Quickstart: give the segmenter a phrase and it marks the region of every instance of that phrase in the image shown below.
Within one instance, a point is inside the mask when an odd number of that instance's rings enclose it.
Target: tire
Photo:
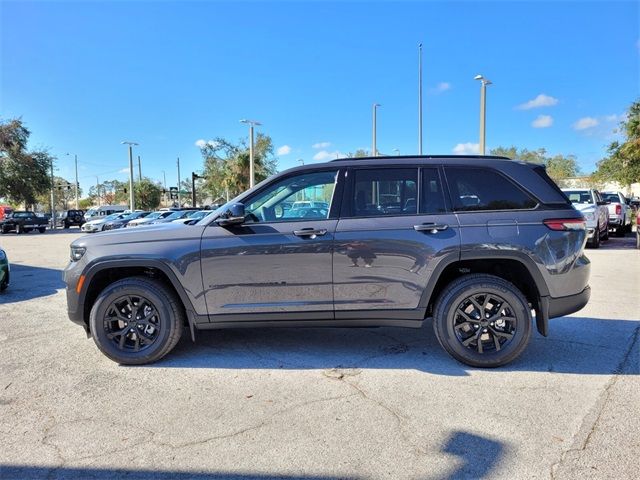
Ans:
[[[600,229],[599,225],[597,225],[595,230],[594,237],[591,243],[591,248],[598,249],[600,246]],[[608,235],[608,229],[607,231],[607,237]]]
[[[602,235],[602,240],[604,241],[608,241],[609,239],[609,229],[607,224],[607,227],[603,236]]]
[[[178,342],[182,334],[186,316],[184,309],[175,293],[159,281],[143,277],[130,277],[115,282],[105,288],[98,296],[91,310],[90,317],[90,331],[96,345],[108,358],[122,365],[139,365],[151,363],[159,360],[172,350]],[[127,305],[139,306],[144,302],[143,314],[150,315],[147,310],[147,306],[156,311],[155,315],[148,320],[138,319],[138,324],[131,327],[115,317],[117,308],[121,319],[131,321],[123,312],[132,311]],[[152,328],[149,335],[153,337],[150,341],[146,335],[141,335],[136,329],[148,333],[150,325]],[[135,351],[136,342],[140,349]],[[147,339],[146,345],[140,340]],[[126,332],[118,336],[117,332]]]
[[[507,364],[517,358],[525,349],[531,336],[532,320],[530,309],[527,300],[517,287],[502,278],[485,274],[474,274],[461,277],[450,283],[439,296],[434,309],[434,329],[436,337],[444,350],[460,362],[473,367],[495,368]],[[472,296],[479,306],[484,294],[492,297],[487,305],[495,309],[490,314],[505,312],[505,318],[513,318],[502,328],[497,324],[485,325],[489,320],[478,310],[479,316],[485,317],[480,321],[466,321],[459,312]],[[473,336],[476,340],[476,346],[472,343],[465,346],[462,341],[468,342]],[[471,334],[463,340],[460,335]],[[476,308],[469,302],[467,308]],[[496,337],[500,348],[495,345]],[[483,345],[482,349],[478,346],[478,342]],[[507,333],[512,336],[505,339]],[[481,337],[489,337],[485,341]]]
[[[640,249],[640,231],[637,231],[636,234],[636,248],[639,249]],[[640,227],[636,227],[637,229]]]
[[[69,229],[70,227],[69,223],[65,222],[64,225],[64,229]]]
[[[24,232],[24,228],[20,225],[16,225],[16,234],[22,234]]]
[[[617,227],[615,233],[617,238],[618,237],[625,237],[626,227],[623,221],[619,227]]]
[[[38,231],[43,234],[44,233],[46,232],[46,228],[45,227],[42,227],[38,228]]]

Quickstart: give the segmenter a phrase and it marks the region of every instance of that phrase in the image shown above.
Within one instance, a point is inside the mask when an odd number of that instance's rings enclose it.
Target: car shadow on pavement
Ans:
[[[601,242],[600,249],[605,250],[636,250],[636,236],[635,232],[631,233],[627,233],[624,237],[617,237],[612,233],[610,233],[609,240]],[[592,250],[592,249],[588,249],[584,251],[586,252],[587,257]]]
[[[176,348],[162,360],[144,368],[276,369],[318,369],[322,370],[345,369],[399,369],[416,370],[431,374],[453,376],[465,376],[475,369],[459,363],[444,352],[434,335],[430,323],[426,322],[422,329],[386,328],[279,328],[213,330],[197,332],[195,345],[186,334]],[[640,329],[640,321],[603,319],[579,317],[565,317],[551,320],[549,337],[545,338],[534,331],[528,347],[520,357],[508,365],[486,372],[525,371],[608,375],[615,373],[640,374],[637,365],[623,370],[625,362],[636,361]]]
[[[62,277],[62,270],[11,263],[10,285],[4,292],[0,293],[0,305],[22,302],[36,298],[52,295],[65,287]]]
[[[463,431],[454,431],[450,436],[442,449],[443,452],[458,458],[460,461],[456,463],[455,470],[444,477],[440,476],[436,478],[449,480],[460,479],[479,479],[489,477],[494,469],[501,461],[505,455],[507,447],[504,443],[475,434]]]
[[[109,469],[74,467],[43,467],[24,465],[0,465],[0,477],[4,480],[33,480],[44,479],[85,480],[89,479],[102,480],[110,479],[117,480],[125,478],[129,480],[277,480],[357,480],[361,477],[343,476],[270,474],[258,473],[207,472],[190,471],[127,469]]]

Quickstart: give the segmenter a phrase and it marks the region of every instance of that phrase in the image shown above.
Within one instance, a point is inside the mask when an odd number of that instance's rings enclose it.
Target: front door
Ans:
[[[333,319],[332,255],[338,205],[332,204],[338,175],[337,168],[332,170],[297,173],[274,181],[244,200],[246,219],[243,225],[224,227],[214,224],[206,228],[202,238],[202,272],[207,306],[211,321],[251,321],[269,319],[278,320]]]
[[[335,252],[333,257],[335,311],[336,318],[377,318],[424,319],[425,306],[421,302],[426,285],[439,262],[446,258],[459,258],[460,238],[457,218],[446,207],[439,169],[435,167],[422,168],[403,166],[390,168],[359,168],[350,170],[344,209],[336,230]]]

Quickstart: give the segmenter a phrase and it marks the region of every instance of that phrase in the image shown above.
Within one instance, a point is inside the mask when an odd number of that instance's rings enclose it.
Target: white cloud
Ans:
[[[213,140],[208,140],[200,139],[195,142],[195,146],[196,146],[201,149],[206,147],[207,146],[215,147],[218,146],[218,142],[217,142]]]
[[[121,169],[117,172],[119,173],[123,173],[124,175],[124,173],[128,174],[130,171],[131,170],[127,167]]]
[[[331,144],[330,142],[319,142],[312,145],[312,148],[317,149],[325,149],[332,145]]]
[[[535,98],[515,107],[521,110],[525,110],[542,107],[547,107],[556,105],[558,103],[558,99],[548,95],[544,94],[539,94]]]
[[[439,82],[434,88],[430,89],[430,93],[437,94],[442,93],[451,89],[452,87],[450,83],[446,82]]]
[[[277,155],[287,155],[291,153],[292,149],[291,147],[287,145],[283,145],[277,149]]]
[[[591,117],[584,117],[581,118],[573,124],[573,128],[578,131],[592,128],[598,125],[599,121],[595,118]]]
[[[318,152],[313,156],[313,160],[320,161],[326,161],[333,160],[337,158],[341,158],[345,156],[344,155],[343,153],[339,151],[330,152],[326,150],[322,150]]]
[[[551,127],[553,123],[553,118],[549,115],[540,115],[530,124],[534,128],[544,128]]]
[[[462,155],[479,154],[479,143],[474,143],[469,142],[465,143],[458,143],[452,150],[454,154],[458,155]]]

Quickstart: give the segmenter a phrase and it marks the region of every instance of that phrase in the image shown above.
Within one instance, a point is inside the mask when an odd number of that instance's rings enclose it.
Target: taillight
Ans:
[[[622,208],[620,204],[616,204],[616,215],[620,215],[621,213]]]
[[[556,231],[586,230],[586,223],[584,219],[579,219],[573,218],[571,219],[550,219],[544,220],[544,224],[550,229]]]

